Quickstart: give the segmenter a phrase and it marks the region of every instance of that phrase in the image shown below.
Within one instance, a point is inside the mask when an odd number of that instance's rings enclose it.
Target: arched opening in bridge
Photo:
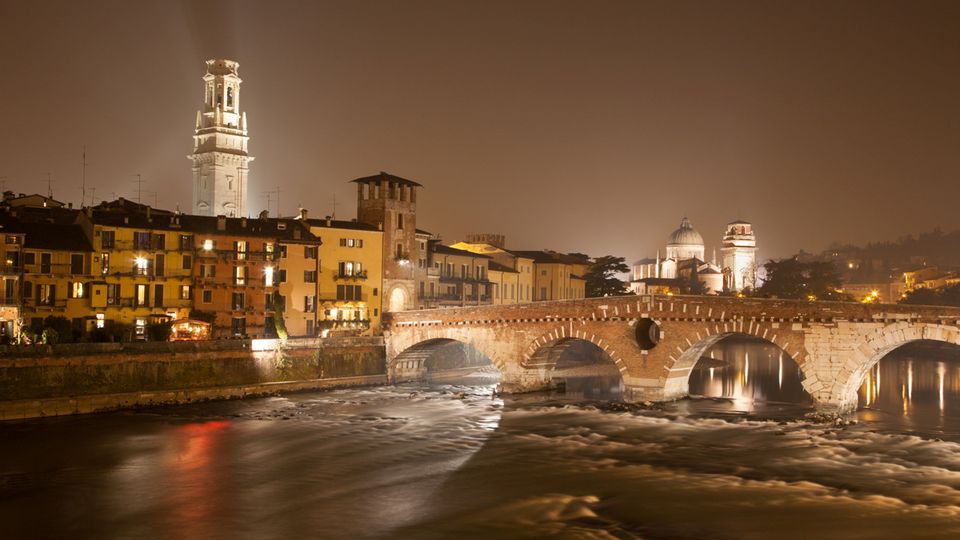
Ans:
[[[391,369],[394,380],[399,382],[416,380],[442,384],[459,384],[482,385],[494,384],[501,379],[500,371],[491,360],[480,351],[469,344],[452,339],[432,339],[417,344],[407,349],[397,356],[392,363]]]
[[[782,349],[769,341],[744,334],[726,334],[707,340],[691,348],[690,353],[699,356],[688,377],[689,395],[697,397],[722,398],[730,401],[735,410],[749,412],[766,409],[777,404],[793,404],[808,405],[812,403],[812,398],[803,388],[801,371],[793,358]]]
[[[902,345],[882,355],[867,371],[858,389],[858,415],[861,419],[893,428],[926,432],[939,432],[960,433],[960,345],[931,340],[917,340]]]
[[[554,386],[562,391],[569,397],[595,399],[611,399],[618,400],[622,398],[624,387],[620,369],[612,358],[601,348],[588,340],[572,338],[559,340],[540,348],[527,363],[528,366],[546,370]]]

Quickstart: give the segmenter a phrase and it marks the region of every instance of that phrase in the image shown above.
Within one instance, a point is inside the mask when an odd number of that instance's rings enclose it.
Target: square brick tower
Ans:
[[[358,221],[383,229],[383,310],[388,312],[412,309],[416,306],[416,263],[420,258],[419,248],[416,239],[416,208],[417,188],[423,187],[419,183],[380,171],[380,174],[356,179],[351,182],[358,184]]]

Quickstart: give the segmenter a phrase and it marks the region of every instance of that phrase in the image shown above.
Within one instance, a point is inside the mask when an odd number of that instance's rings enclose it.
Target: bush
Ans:
[[[70,320],[62,316],[48,316],[43,321],[43,329],[41,334],[41,338],[44,343],[67,343],[73,341],[73,328]],[[48,340],[48,333],[52,331],[50,334],[55,341]]]
[[[147,325],[145,333],[148,341],[168,341],[172,332],[171,323],[152,323]]]
[[[216,313],[197,310],[194,309],[189,312],[189,318],[195,320],[205,322],[211,324],[211,325],[215,323]]]

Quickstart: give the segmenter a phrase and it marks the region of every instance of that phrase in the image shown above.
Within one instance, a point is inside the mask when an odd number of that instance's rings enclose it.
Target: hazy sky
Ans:
[[[0,180],[16,192],[45,192],[48,171],[56,198],[79,203],[82,147],[87,147],[87,182],[99,198],[136,197],[135,173],[161,207],[190,209],[192,132],[201,101],[204,60],[221,56],[239,61],[251,137],[250,205],[253,213],[266,206],[265,191],[279,185],[284,214],[303,204],[315,217],[332,213],[335,195],[338,219],[355,217],[355,191],[347,181],[383,170],[423,183],[417,224],[454,242],[470,231],[506,233],[509,247],[623,255],[629,259],[653,254],[685,214],[705,237],[708,253],[718,244],[725,222],[743,218],[755,223],[763,258],[825,248],[832,240],[866,242],[933,228],[960,228],[960,2],[645,2],[421,1],[336,2],[2,1],[0,12]]]

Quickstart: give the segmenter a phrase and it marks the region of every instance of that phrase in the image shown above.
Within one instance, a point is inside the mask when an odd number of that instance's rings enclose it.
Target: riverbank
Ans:
[[[345,337],[324,339],[256,340],[231,340],[227,341],[85,344],[27,347],[4,347],[0,354],[0,420],[9,420],[80,414],[130,408],[271,395],[285,392],[383,384],[387,382],[384,345],[382,337]]]

